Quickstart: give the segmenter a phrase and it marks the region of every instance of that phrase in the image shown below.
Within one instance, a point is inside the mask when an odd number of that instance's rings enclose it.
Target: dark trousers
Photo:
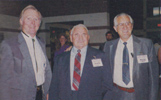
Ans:
[[[36,96],[36,100],[42,100],[42,86],[37,86],[37,91]]]

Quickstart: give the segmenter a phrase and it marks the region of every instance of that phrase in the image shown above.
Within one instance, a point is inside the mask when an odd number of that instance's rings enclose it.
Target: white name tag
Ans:
[[[138,63],[148,63],[149,62],[148,59],[147,55],[138,55],[137,58]]]
[[[94,67],[98,67],[103,66],[102,61],[101,59],[92,59],[93,68]]]

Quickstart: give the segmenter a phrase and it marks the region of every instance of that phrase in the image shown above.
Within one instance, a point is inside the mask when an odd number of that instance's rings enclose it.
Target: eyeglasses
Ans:
[[[122,27],[126,25],[126,26],[130,26],[131,24],[131,22],[128,22],[124,23],[120,23],[116,26],[118,26]]]

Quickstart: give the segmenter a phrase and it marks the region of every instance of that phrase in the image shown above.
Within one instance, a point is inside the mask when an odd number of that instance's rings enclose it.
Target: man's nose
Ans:
[[[32,19],[31,22],[31,24],[35,25],[35,20]]]
[[[127,29],[128,27],[128,25],[127,24],[123,24],[123,29]]]

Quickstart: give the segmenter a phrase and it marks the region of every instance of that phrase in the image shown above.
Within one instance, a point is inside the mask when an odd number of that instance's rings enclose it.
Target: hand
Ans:
[[[66,52],[71,50],[72,46],[68,47],[65,51]]]

